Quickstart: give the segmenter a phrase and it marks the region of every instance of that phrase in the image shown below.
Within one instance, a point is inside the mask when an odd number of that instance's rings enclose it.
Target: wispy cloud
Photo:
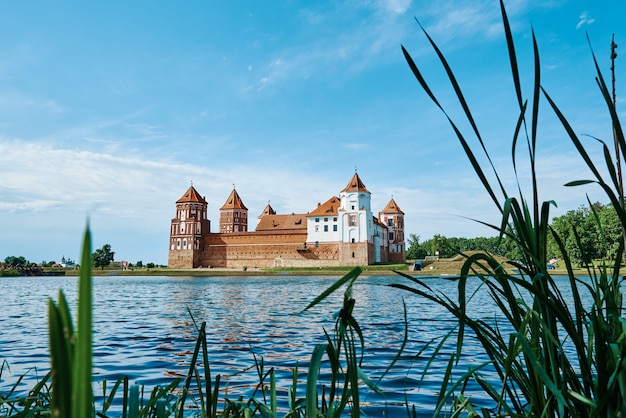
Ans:
[[[581,27],[586,26],[592,25],[595,21],[595,19],[590,17],[589,18],[588,12],[584,12],[580,15],[578,23],[577,22],[576,29],[580,29]]]

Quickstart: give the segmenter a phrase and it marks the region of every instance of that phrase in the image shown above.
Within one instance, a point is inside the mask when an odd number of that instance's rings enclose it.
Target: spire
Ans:
[[[369,192],[366,188],[355,169],[355,173],[350,181],[347,185],[342,191],[343,192],[356,192],[354,191],[363,192]]]
[[[191,185],[180,199],[175,202],[178,203],[191,203],[189,202],[197,203],[201,203],[205,204],[207,203],[205,199],[203,198],[193,186],[193,184],[191,184]]]
[[[224,204],[220,209],[220,210],[229,209],[240,209],[247,210],[247,208],[243,203],[235,188],[234,187],[231,193]]]

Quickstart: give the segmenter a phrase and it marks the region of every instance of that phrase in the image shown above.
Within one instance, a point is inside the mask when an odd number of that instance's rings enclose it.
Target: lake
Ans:
[[[157,385],[165,386],[175,377],[187,374],[197,335],[192,315],[198,325],[205,320],[211,373],[222,375],[222,386],[231,398],[236,394],[250,395],[258,381],[254,356],[263,357],[266,370],[275,367],[280,401],[285,405],[294,367],[299,365],[302,392],[306,382],[306,368],[315,344],[325,343],[324,328],[330,333],[334,326],[333,315],[342,307],[343,289],[309,311],[300,313],[316,297],[339,277],[291,276],[263,277],[149,277],[96,276],[93,285],[94,309],[94,393],[101,396],[103,379],[112,383],[123,375],[129,376],[130,382],[145,385],[148,391]],[[419,384],[430,351],[417,355],[432,340],[442,336],[455,327],[455,321],[438,306],[407,292],[386,286],[393,282],[408,282],[399,276],[362,276],[357,280],[353,293],[356,303],[354,314],[362,328],[365,340],[364,370],[374,381],[387,369],[401,346],[405,332],[403,301],[406,305],[409,322],[407,347],[399,360],[380,383],[384,397],[365,389],[362,399],[369,416],[406,416],[405,396],[421,416],[431,416],[446,363],[435,364]],[[21,277],[17,278],[0,278],[0,284],[4,296],[0,320],[0,362],[6,361],[0,381],[0,392],[4,393],[20,376],[27,374],[19,388],[27,392],[49,369],[47,323],[47,298],[58,299],[58,290],[63,289],[75,317],[77,277]],[[460,369],[482,363],[486,358],[474,340],[467,339]],[[487,294],[481,291],[471,305],[475,315],[482,318],[493,318],[495,310]],[[442,278],[427,278],[429,285],[451,296],[456,295],[456,284]]]

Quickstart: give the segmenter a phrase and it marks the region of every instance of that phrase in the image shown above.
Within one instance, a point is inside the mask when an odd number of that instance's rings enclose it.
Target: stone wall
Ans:
[[[178,250],[174,250],[170,249],[168,256],[168,268],[175,269],[185,269],[197,267],[198,259],[196,255],[196,260],[194,260],[194,252],[192,249]],[[198,254],[197,250],[195,254]]]
[[[338,244],[319,244],[319,246],[306,242],[306,232],[280,233],[267,233],[258,232],[243,234],[211,234],[204,239],[204,250],[201,255],[199,266],[219,268],[244,268],[305,267],[323,267],[339,265]]]

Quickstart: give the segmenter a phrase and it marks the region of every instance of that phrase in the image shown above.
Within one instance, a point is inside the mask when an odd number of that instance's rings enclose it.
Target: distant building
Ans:
[[[339,194],[318,205],[314,210],[304,214],[279,214],[268,204],[259,216],[255,231],[248,231],[248,210],[234,187],[221,209],[218,232],[210,232],[210,221],[207,217],[207,202],[192,185],[176,203],[176,216],[171,220],[168,268],[185,268],[208,267],[222,268],[321,267],[368,265],[379,262],[400,262],[405,261],[404,214],[392,198],[376,218],[370,208],[371,195],[356,172],[348,184]]]

